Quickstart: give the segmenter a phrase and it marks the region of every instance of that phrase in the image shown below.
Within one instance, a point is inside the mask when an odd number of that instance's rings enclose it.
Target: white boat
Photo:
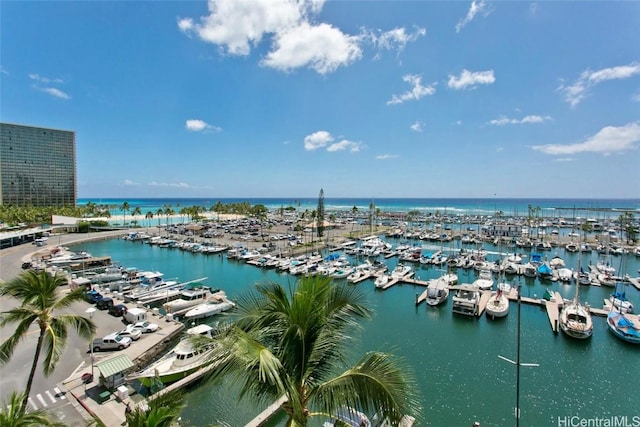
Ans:
[[[560,313],[559,320],[559,324],[562,331],[567,335],[573,338],[582,339],[586,339],[591,337],[593,332],[593,323],[591,314],[588,306],[581,303],[580,304],[579,293],[580,286],[578,282],[576,285],[576,292],[573,300],[565,305]],[[580,267],[580,263],[578,260],[578,271]]]
[[[232,309],[236,305],[233,303],[228,301],[216,302],[210,300],[210,301],[195,306],[185,313],[185,318],[189,320],[193,320],[210,317],[225,311]]]
[[[334,271],[331,275],[331,277],[338,279],[342,279],[346,278],[355,271],[352,267],[348,267],[346,268],[339,268]]]
[[[449,293],[449,285],[446,279],[438,278],[429,281],[427,288],[426,304],[430,306],[435,306],[439,305],[443,303],[447,300]]]
[[[634,324],[632,320],[623,313],[612,309],[607,316],[607,324],[610,331],[619,338],[630,343],[636,344],[640,344],[640,327]]]
[[[374,283],[376,288],[382,288],[386,285],[391,281],[391,277],[390,275],[385,273],[381,275],[376,278]]]
[[[204,286],[187,290],[183,289],[180,293],[180,297],[164,304],[163,307],[167,313],[176,313],[202,303],[212,295],[212,290],[208,287]],[[219,290],[213,291],[218,292]]]
[[[610,296],[609,300],[613,307],[620,311],[624,313],[633,313],[634,307],[633,303],[626,298],[626,292],[620,292],[616,291]]]
[[[485,309],[486,311],[486,315],[492,319],[497,318],[501,318],[507,316],[509,309],[509,302],[508,298],[504,294],[504,292],[499,288],[496,292],[492,293],[492,294],[488,301]]]
[[[573,276],[573,273],[571,269],[567,268],[561,268],[557,270],[558,275],[558,279],[562,282],[566,283],[570,282]]]
[[[563,267],[565,266],[565,262],[562,258],[557,255],[556,254],[549,262],[550,267],[554,269],[558,269]]]
[[[368,417],[363,413],[352,408],[348,407],[342,407],[334,412],[330,420],[324,422],[322,427],[335,427],[339,426],[344,427],[371,427],[372,424]]]
[[[189,337],[197,335],[212,337],[213,327],[203,324],[194,327],[187,330],[187,338],[182,339],[172,350],[160,359],[153,363],[143,370],[134,374],[129,378],[138,380],[147,387],[151,388],[156,381],[160,381],[164,384],[169,384],[187,376],[202,367],[207,365],[210,361],[209,355],[211,354],[212,349],[195,348],[189,339]]]
[[[456,293],[453,297],[452,312],[458,314],[468,316],[476,316],[479,310],[480,296],[480,292],[477,287],[467,284],[463,284],[451,288],[456,290]]]
[[[491,271],[487,269],[481,270],[478,278],[471,284],[481,290],[488,290],[492,289],[494,282],[493,277]]]
[[[405,264],[399,263],[398,264],[391,273],[390,275],[392,279],[401,279],[405,277],[410,274],[412,270],[411,266]]]

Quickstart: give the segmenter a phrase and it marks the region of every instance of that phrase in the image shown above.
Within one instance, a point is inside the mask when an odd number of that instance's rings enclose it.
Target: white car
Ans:
[[[129,326],[133,329],[138,330],[142,333],[149,333],[157,331],[159,327],[158,324],[147,322],[149,321],[141,321]]]
[[[136,329],[132,327],[134,325],[127,325],[127,327],[119,332],[118,331],[118,335],[131,338],[131,340],[137,340],[141,337],[142,333],[139,329]]]

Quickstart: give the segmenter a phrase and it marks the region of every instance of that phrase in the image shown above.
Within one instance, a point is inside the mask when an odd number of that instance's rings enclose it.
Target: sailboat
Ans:
[[[562,331],[567,335],[573,338],[580,339],[586,339],[591,337],[593,332],[593,323],[590,311],[588,306],[582,304],[579,300],[579,295],[580,283],[576,282],[576,292],[573,300],[565,305],[562,310],[559,317],[559,324]],[[580,259],[578,259],[578,271],[580,271]]]
[[[611,332],[619,338],[630,343],[636,344],[640,344],[640,326],[634,324],[634,322],[624,313],[612,309],[607,316],[607,324]]]
[[[503,270],[502,277],[503,281],[498,283],[496,292],[491,295],[487,302],[486,308],[485,308],[487,316],[493,319],[505,317],[509,311],[509,301],[505,294],[511,291],[511,285],[505,282],[504,281],[504,268]],[[501,246],[499,250],[501,253]]]

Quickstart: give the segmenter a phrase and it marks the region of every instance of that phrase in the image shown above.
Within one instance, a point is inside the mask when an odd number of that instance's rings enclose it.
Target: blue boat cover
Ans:
[[[550,267],[546,264],[542,264],[538,269],[538,271],[540,274],[551,275],[552,273],[552,271]]]
[[[622,301],[626,301],[626,296],[625,292],[619,292],[617,291],[612,294],[613,297],[618,299]]]

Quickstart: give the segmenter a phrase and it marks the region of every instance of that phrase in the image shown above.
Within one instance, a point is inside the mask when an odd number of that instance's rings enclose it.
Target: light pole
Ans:
[[[91,369],[91,376],[93,379],[94,369],[94,365],[93,344],[93,337],[91,337],[90,346]],[[96,308],[94,307],[90,307],[85,310],[86,311],[84,312],[89,314],[89,318],[92,319],[93,315],[96,310]]]
[[[516,352],[516,361],[513,361],[505,357],[498,355],[499,358],[515,365],[516,367],[516,395],[515,418],[515,426],[519,427],[520,411],[519,403],[520,385],[520,366],[531,367],[538,367],[540,364],[528,363],[520,363],[520,334],[521,312],[521,284],[516,287],[517,293],[517,329]]]

